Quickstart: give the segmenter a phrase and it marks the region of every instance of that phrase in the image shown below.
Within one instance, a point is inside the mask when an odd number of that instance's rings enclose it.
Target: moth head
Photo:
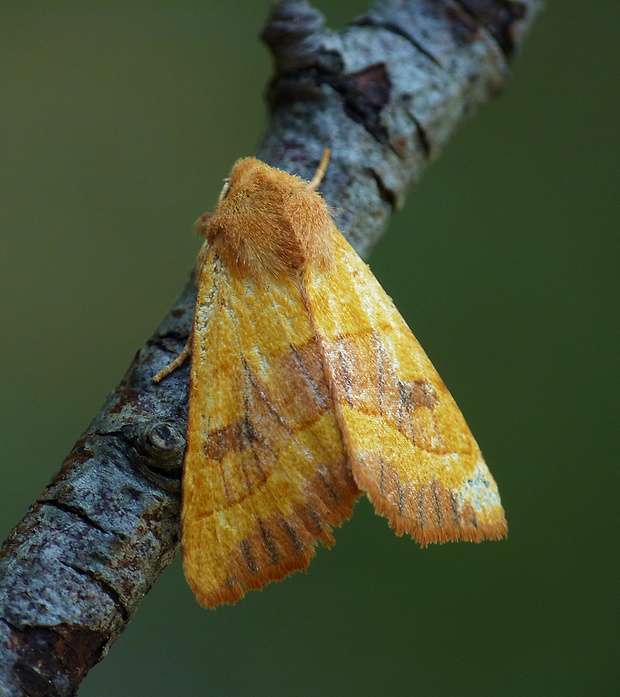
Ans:
[[[324,200],[301,178],[270,166],[254,158],[243,158],[235,164],[221,191],[215,211],[205,224],[205,236],[209,245],[214,245],[223,261],[228,264],[233,272],[247,273],[259,279],[270,274],[299,274],[311,268],[330,268],[333,255],[333,235],[337,232]]]

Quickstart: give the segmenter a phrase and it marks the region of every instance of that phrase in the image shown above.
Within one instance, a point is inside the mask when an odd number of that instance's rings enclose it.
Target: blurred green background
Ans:
[[[619,511],[618,382],[619,54],[620,4],[615,0],[550,2],[524,46],[507,93],[465,124],[393,221],[370,262],[460,404],[501,489],[511,537],[502,543],[448,545],[421,550],[407,538],[397,538],[364,499],[340,531],[332,551],[320,550],[309,570],[213,613],[199,608],[184,581],[178,559],[162,576],[109,656],[89,674],[79,693],[85,697],[160,695],[495,695],[611,695],[620,683],[618,636]],[[266,119],[262,93],[271,71],[270,56],[257,37],[268,11],[268,2],[4,2],[0,10],[0,271],[1,441],[0,538],[4,538],[40,492],[183,286],[200,243],[192,234],[192,220],[212,206],[233,160],[254,150]],[[366,1],[317,2],[335,28],[367,7]]]

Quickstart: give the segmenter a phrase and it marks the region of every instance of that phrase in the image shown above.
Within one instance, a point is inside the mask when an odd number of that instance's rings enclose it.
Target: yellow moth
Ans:
[[[212,216],[202,216],[198,227],[206,239],[197,261],[197,299],[192,333],[182,354],[153,379],[158,382],[192,354],[182,501],[182,549],[185,574],[199,602],[208,607],[235,602],[248,591],[307,566],[318,542],[333,544],[332,528],[349,517],[356,500],[362,491],[400,536],[405,531],[421,544],[454,540],[500,539],[507,529],[497,486],[457,405],[400,314],[368,268],[337,229],[317,188],[330,158],[327,150],[312,181],[308,182],[249,157],[235,163]]]

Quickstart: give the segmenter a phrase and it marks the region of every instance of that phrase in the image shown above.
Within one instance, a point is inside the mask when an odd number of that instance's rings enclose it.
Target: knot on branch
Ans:
[[[262,33],[262,38],[269,47],[274,57],[276,65],[276,73],[292,71],[316,62],[321,52],[323,36],[330,31],[325,28],[325,21],[323,15],[304,0],[284,0],[275,5],[265,28]]]
[[[134,439],[134,448],[140,460],[148,467],[165,470],[172,470],[181,468],[183,460],[186,443],[184,435],[174,426],[167,422],[155,422],[142,431],[138,433]]]

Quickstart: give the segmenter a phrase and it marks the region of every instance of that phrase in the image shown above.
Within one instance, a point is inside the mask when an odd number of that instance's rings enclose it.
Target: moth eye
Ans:
[[[223,187],[219,196],[218,203],[220,202],[226,197],[230,190],[230,182],[229,178],[224,179],[224,183],[225,182]]]

